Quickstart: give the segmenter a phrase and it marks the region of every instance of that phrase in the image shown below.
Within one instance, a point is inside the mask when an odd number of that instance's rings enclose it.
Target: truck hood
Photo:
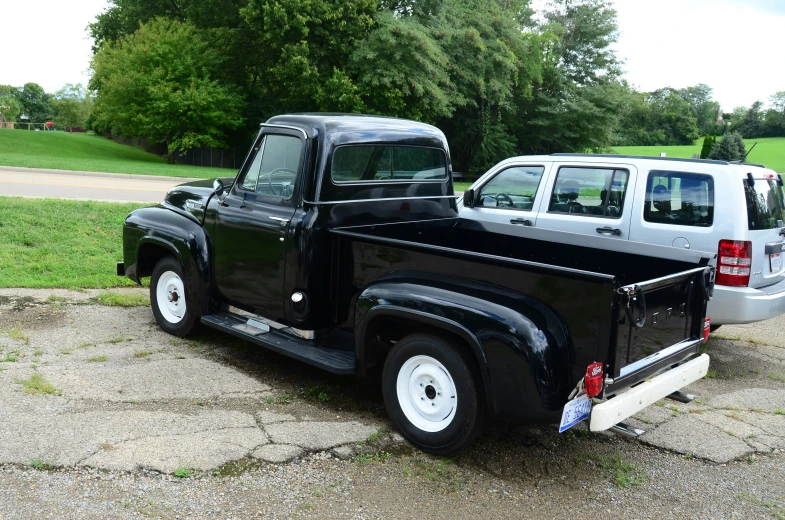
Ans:
[[[163,205],[179,212],[183,212],[192,216],[201,224],[203,221],[205,209],[211,196],[214,195],[213,184],[213,178],[191,182],[175,186],[169,190],[164,200]],[[221,178],[221,180],[228,189],[234,181],[234,178]]]

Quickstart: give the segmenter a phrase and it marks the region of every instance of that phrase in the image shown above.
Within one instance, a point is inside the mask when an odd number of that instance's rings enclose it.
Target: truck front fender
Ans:
[[[124,225],[123,240],[125,275],[140,284],[143,277],[150,275],[156,263],[165,256],[173,256],[179,261],[183,271],[183,280],[187,291],[196,296],[204,313],[209,312],[210,278],[209,238],[204,229],[194,220],[161,206],[155,206],[134,211],[127,217]]]
[[[557,419],[570,391],[570,366],[567,329],[552,309],[532,298],[506,289],[464,279],[407,273],[389,276],[362,290],[355,308],[356,347],[360,370],[364,369],[371,355],[381,320],[407,321],[426,325],[430,330],[439,329],[463,339],[477,364],[490,411],[495,417],[531,421],[549,422]]]

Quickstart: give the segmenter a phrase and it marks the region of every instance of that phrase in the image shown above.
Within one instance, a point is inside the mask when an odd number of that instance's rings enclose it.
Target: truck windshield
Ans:
[[[760,230],[773,229],[782,226],[782,222],[785,218],[785,204],[782,191],[775,180],[769,180],[755,179],[753,186],[745,179],[744,186],[746,198],[749,230]]]
[[[447,178],[446,158],[442,150],[433,148],[402,146],[341,146],[336,149],[333,155],[331,178],[336,182],[366,182],[428,180],[443,180]]]

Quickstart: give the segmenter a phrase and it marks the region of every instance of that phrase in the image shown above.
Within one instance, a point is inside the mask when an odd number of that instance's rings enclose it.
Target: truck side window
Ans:
[[[288,200],[293,194],[300,163],[302,144],[300,139],[296,137],[283,135],[266,135],[263,140],[241,184],[243,188],[262,194]]]
[[[713,223],[713,215],[714,193],[713,178],[709,175],[677,172],[651,171],[648,175],[644,209],[644,220],[648,222],[664,224],[703,227],[710,227]]]
[[[333,155],[331,173],[332,180],[337,183],[346,182],[412,181],[447,180],[446,159],[443,150],[432,148],[408,146],[378,146],[358,145],[337,147]]]
[[[605,168],[564,167],[559,169],[548,210],[553,212],[602,217],[620,218],[629,177],[629,172],[625,170]]]
[[[528,211],[532,211],[534,201],[544,170],[543,166],[520,166],[508,168],[500,172],[481,188],[479,196],[479,206],[505,208]]]

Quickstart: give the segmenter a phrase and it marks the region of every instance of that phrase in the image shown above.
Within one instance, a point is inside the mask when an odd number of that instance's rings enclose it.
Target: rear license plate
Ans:
[[[770,254],[770,260],[771,272],[775,273],[780,271],[782,267],[782,262],[781,253]]]
[[[559,429],[559,433],[563,432],[584,420],[589,418],[591,410],[591,401],[585,394],[565,404]]]

